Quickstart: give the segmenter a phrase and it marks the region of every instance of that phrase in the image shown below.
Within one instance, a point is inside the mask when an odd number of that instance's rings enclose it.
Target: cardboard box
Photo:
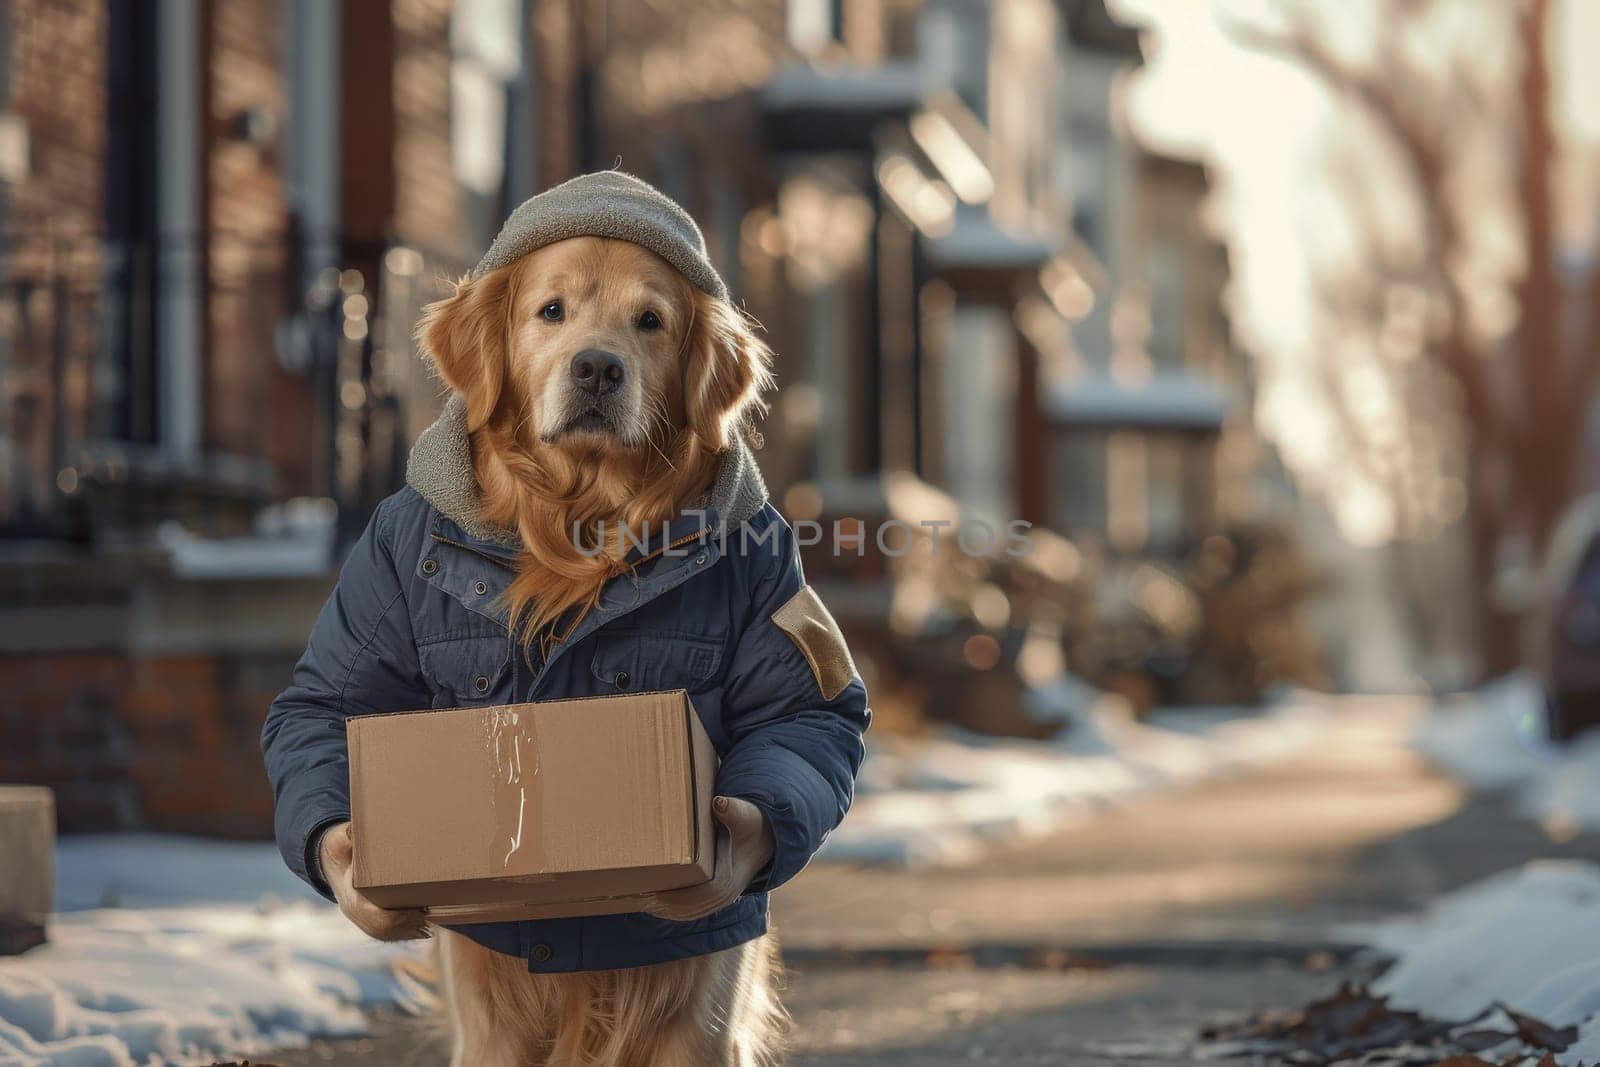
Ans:
[[[638,911],[651,892],[697,884],[712,877],[716,834],[710,805],[718,758],[686,693],[680,690],[502,706],[352,717],[347,723],[353,819],[355,885],[382,907],[426,907],[437,921],[448,924]]]

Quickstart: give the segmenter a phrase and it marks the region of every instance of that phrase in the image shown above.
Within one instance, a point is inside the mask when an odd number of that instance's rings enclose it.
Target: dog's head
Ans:
[[[686,432],[714,453],[725,450],[742,422],[757,408],[770,381],[770,352],[737,308],[694,287],[661,256],[622,240],[578,237],[547,245],[502,268],[459,284],[453,296],[426,307],[417,336],[446,383],[465,396],[469,431],[503,420],[524,447],[550,446],[575,451],[659,449]]]

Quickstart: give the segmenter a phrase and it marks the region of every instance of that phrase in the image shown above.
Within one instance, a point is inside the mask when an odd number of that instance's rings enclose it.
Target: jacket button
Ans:
[[[474,682],[475,687],[480,694],[488,691],[490,684],[490,680],[485,676],[479,675]]]
[[[480,596],[485,595],[487,591],[487,585],[483,580],[477,580],[474,584],[473,588],[475,593]]]
[[[530,954],[533,961],[541,963],[549,962],[553,955],[553,951],[550,945],[541,943],[533,947]]]
[[[696,565],[703,565],[706,563],[708,556],[704,553],[702,553],[696,557],[695,561]]]
[[[437,572],[439,565],[436,559],[428,558],[423,561],[421,568],[424,574],[431,575]]]
[[[625,671],[617,674],[615,678],[615,685],[619,690],[626,689],[629,685],[631,681],[629,673]]]

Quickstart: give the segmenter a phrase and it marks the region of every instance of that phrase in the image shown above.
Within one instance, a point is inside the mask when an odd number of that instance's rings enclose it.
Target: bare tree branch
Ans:
[[[1450,334],[1437,350],[1461,385],[1468,416],[1485,438],[1498,441],[1502,431],[1500,412],[1489,389],[1484,366],[1466,335],[1466,301],[1447,268],[1459,243],[1459,229],[1442,192],[1446,167],[1436,125],[1420,121],[1404,107],[1391,66],[1384,65],[1384,77],[1350,66],[1328,49],[1304,16],[1297,17],[1289,30],[1279,33],[1237,20],[1225,20],[1222,30],[1243,47],[1296,62],[1319,79],[1336,95],[1359,104],[1389,133],[1411,168],[1432,254],[1428,258],[1441,266],[1441,284],[1449,309]],[[1391,47],[1385,50],[1398,63]]]

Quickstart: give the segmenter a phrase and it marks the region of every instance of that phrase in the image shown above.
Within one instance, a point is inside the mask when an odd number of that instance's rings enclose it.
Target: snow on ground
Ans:
[[[1546,738],[1542,691],[1532,675],[1515,674],[1486,685],[1475,692],[1452,698],[1424,720],[1413,741],[1424,756],[1474,790],[1512,792],[1516,809],[1559,835],[1583,829],[1600,829],[1600,730],[1564,747],[1553,744]]]
[[[1242,709],[1183,709],[1137,722],[1121,703],[1107,698],[1077,714],[1055,741],[1035,742],[993,739],[953,730],[926,739],[876,738],[870,747],[850,816],[824,845],[823,857],[847,862],[942,865],[969,862],[995,839],[1047,832],[1140,793],[1171,788],[1269,762],[1303,749],[1325,731],[1331,714],[1324,699],[1307,696],[1284,702],[1262,712]]]
[[[419,959],[419,946],[390,946],[368,940],[330,906],[300,902],[263,911],[236,905],[63,913],[52,922],[48,944],[18,957],[0,958],[0,1066],[122,1067],[135,1064],[202,1063],[306,1043],[309,1035],[354,1036],[367,1032],[361,1005],[420,1003],[425,994],[403,964]]]
[[[410,971],[424,957],[425,945],[386,945],[369,940],[287,871],[272,844],[244,844],[165,835],[133,834],[66,837],[56,853],[58,914],[51,919],[48,944],[17,957],[0,957],[0,1067],[103,1067],[173,1063],[199,1063],[301,1044],[311,1036],[359,1035],[367,1029],[360,1008],[383,1003],[415,1008],[427,996]]]
[[[1578,1027],[1578,1042],[1556,1057],[1560,1065],[1600,1062],[1600,866],[1574,861],[1542,861],[1500,873],[1438,900],[1422,916],[1351,927],[1344,934],[1397,961],[1373,986],[1374,992],[1389,997],[1393,1008],[1416,1011],[1436,1019],[1460,1022],[1482,1017],[1484,1025],[1498,1029],[1493,1011],[1499,1004],[1558,1028]]]
[[[1499,1004],[1558,1028],[1577,1027],[1578,1042],[1555,1057],[1561,1065],[1600,1062],[1600,866],[1576,861],[1541,861],[1500,873],[1438,900],[1421,916],[1350,928],[1345,933],[1397,962],[1374,984],[1374,991],[1391,997],[1392,1006],[1451,1021],[1476,1019],[1491,1030],[1507,1028],[1495,1009]],[[1443,702],[1421,721],[1412,742],[1427,759],[1474,791],[1508,793],[1516,810],[1558,836],[1600,828],[1600,732],[1563,747],[1548,741],[1541,688],[1531,675],[1517,673]]]

